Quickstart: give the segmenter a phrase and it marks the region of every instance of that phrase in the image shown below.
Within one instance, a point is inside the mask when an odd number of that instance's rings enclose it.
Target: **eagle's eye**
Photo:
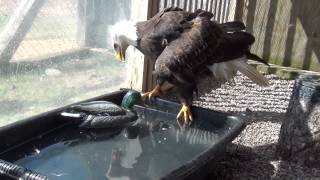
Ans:
[[[118,50],[119,46],[118,44],[114,43],[113,47],[114,45],[114,50]]]

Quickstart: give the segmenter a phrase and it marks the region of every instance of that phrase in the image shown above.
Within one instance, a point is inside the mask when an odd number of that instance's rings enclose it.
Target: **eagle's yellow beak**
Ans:
[[[123,52],[121,51],[123,50],[120,50],[115,53],[115,57],[119,62],[120,60],[120,62],[125,60],[125,57]]]

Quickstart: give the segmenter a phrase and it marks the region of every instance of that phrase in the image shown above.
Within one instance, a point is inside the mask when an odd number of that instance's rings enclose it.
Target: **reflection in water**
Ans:
[[[48,136],[47,141],[53,140],[44,148],[32,146],[34,151],[35,148],[42,150],[38,153],[34,153],[30,155],[26,155],[16,162],[18,164],[36,171],[54,180],[75,179],[79,180],[86,179],[100,180],[103,179],[136,179],[140,180],[149,179],[155,179],[164,176],[192,159],[221,138],[218,134],[225,134],[221,131],[228,131],[228,128],[220,127],[218,132],[211,132],[192,128],[184,129],[180,129],[175,120],[175,116],[172,114],[145,111],[141,113],[138,121],[134,124],[124,129],[115,129],[95,131],[80,131],[74,127],[54,135],[54,138]]]
[[[218,140],[218,134],[193,128],[182,129],[176,124],[174,118],[168,118],[149,112],[143,112],[140,119],[136,124],[126,128],[123,133],[127,140],[114,148],[111,155],[111,162],[106,174],[109,179],[157,179],[169,173],[193,158],[198,154],[205,150],[209,145]],[[171,119],[171,121],[165,120],[166,119]]]

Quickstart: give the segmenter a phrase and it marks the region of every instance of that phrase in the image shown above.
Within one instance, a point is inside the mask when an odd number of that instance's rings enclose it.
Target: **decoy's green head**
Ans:
[[[122,100],[121,106],[125,109],[128,110],[132,110],[132,108],[135,104],[139,104],[141,101],[142,100],[140,92],[135,91],[131,90],[129,90],[125,95]]]

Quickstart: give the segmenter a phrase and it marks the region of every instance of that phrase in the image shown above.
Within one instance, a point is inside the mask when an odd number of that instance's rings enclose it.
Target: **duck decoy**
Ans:
[[[64,111],[60,113],[63,119],[71,121],[78,124],[78,128],[89,129],[98,129],[112,127],[121,126],[126,125],[135,121],[138,117],[136,113],[132,109],[133,106],[141,101],[141,96],[139,92],[135,91],[128,91],[124,97],[120,106],[112,102],[106,101],[94,101],[81,103],[73,105],[68,108]]]

